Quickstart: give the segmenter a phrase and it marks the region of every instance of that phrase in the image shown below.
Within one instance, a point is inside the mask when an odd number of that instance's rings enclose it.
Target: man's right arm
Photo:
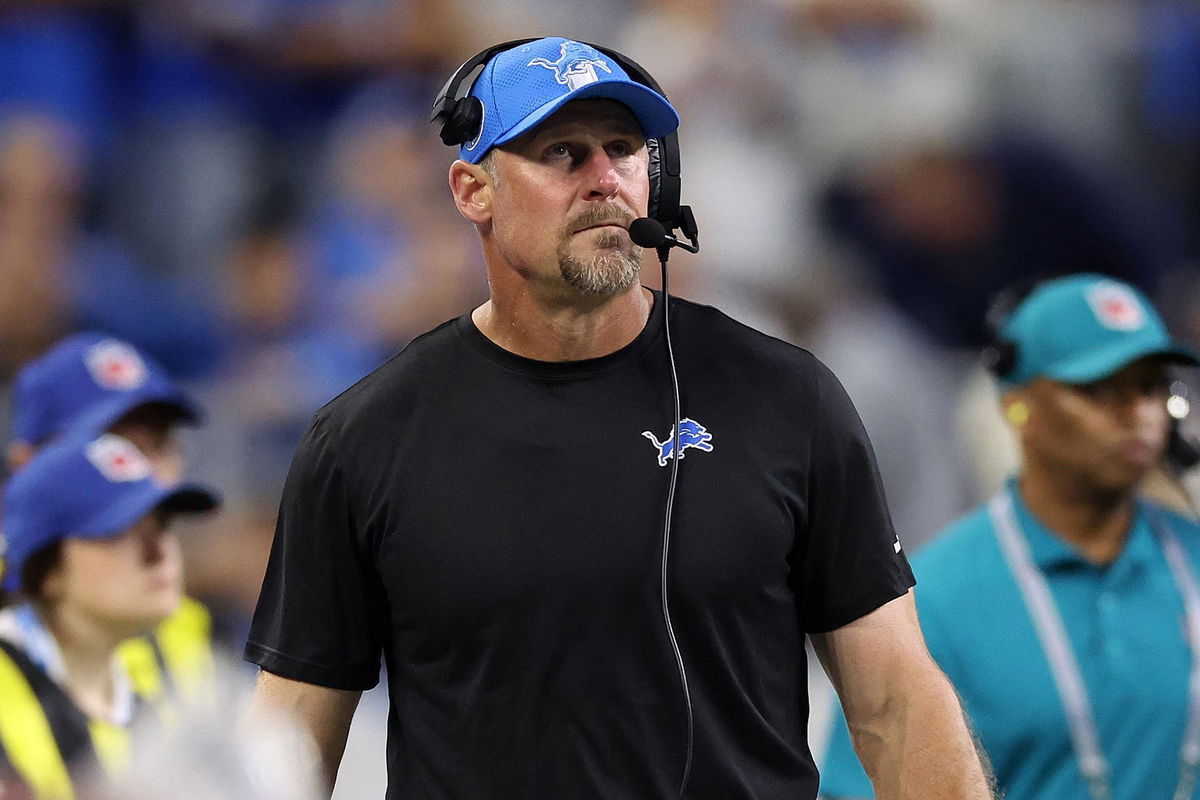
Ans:
[[[293,680],[261,669],[248,717],[251,722],[256,719],[269,720],[281,716],[289,719],[311,738],[319,756],[321,789],[327,798],[331,795],[346,743],[352,719],[362,692],[336,689]]]
[[[834,631],[812,636],[813,645],[840,697],[856,750],[880,800],[990,800],[994,796],[954,690],[926,650],[911,592]]]

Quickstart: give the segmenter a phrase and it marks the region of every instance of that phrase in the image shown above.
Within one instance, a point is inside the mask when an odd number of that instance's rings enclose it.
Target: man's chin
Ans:
[[[641,264],[618,250],[607,254],[598,252],[586,261],[567,259],[560,262],[560,269],[566,282],[581,293],[599,297],[609,297],[619,295],[636,282]]]

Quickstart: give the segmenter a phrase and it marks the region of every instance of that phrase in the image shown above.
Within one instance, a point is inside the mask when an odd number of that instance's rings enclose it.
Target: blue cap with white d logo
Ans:
[[[631,79],[615,60],[586,44],[560,37],[548,37],[524,44],[498,54],[489,61],[475,82],[471,92],[483,104],[483,123],[478,137],[460,146],[460,158],[471,163],[478,163],[491,147],[506,143],[535,127],[572,100],[587,98],[609,98],[625,104],[638,121],[646,138],[661,137],[678,128],[679,116],[664,96]]]
[[[1003,380],[1010,385],[1021,385],[1040,376],[1064,383],[1088,383],[1103,379],[1142,357],[1160,355],[1179,363],[1198,364],[1197,355],[1171,338],[1164,323],[1146,297],[1133,286],[1099,274],[1079,274],[1052,280],[1038,286],[1011,314],[1001,330],[1002,337],[1016,345],[1016,361],[1012,370]]]

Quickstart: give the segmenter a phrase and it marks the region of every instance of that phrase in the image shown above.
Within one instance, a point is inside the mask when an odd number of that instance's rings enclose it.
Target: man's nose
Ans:
[[[597,147],[589,156],[584,166],[586,183],[585,187],[587,199],[604,199],[612,197],[616,194],[620,184],[620,177],[612,160],[607,152]]]

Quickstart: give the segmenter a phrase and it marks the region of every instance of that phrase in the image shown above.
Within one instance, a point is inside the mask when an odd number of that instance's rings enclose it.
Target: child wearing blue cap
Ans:
[[[1005,796],[1027,800],[1141,800],[1145,798],[1195,799],[1200,742],[1200,525],[1138,494],[1142,479],[1163,459],[1168,440],[1170,367],[1197,364],[1196,353],[1173,339],[1149,300],[1133,286],[1096,274],[1078,274],[1047,281],[995,310],[996,343],[987,351],[1006,419],[1017,436],[1023,464],[996,496],[951,525],[911,560],[919,582],[915,596],[930,650],[957,688]],[[855,759],[845,725],[838,722],[823,769],[822,793],[831,798],[871,798],[873,789]]]
[[[69,797],[82,772],[97,765],[115,774],[127,758],[127,731],[143,702],[116,651],[128,638],[150,631],[178,607],[183,593],[180,546],[168,528],[175,515],[205,512],[217,507],[216,495],[204,487],[159,482],[148,459],[129,441],[110,433],[94,438],[69,438],[42,451],[5,487],[3,515],[6,602],[0,613],[0,781],[19,781],[37,798]]]

